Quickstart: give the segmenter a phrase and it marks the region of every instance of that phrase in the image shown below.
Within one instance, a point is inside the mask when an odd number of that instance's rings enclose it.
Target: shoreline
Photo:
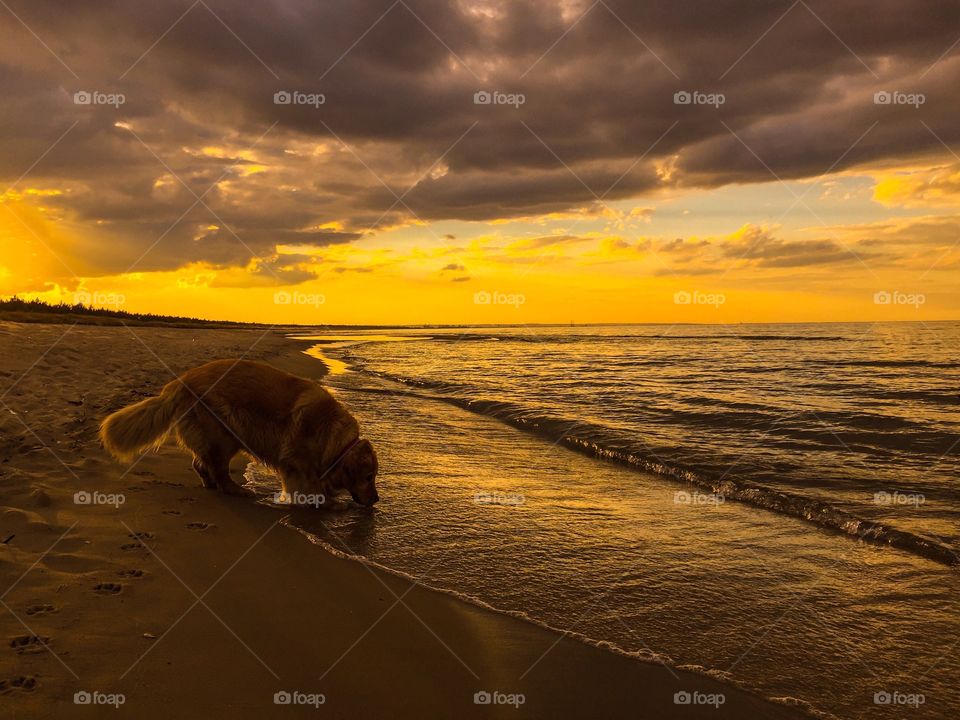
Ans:
[[[351,555],[341,551],[305,530],[292,526],[287,527],[302,535],[311,543],[331,555],[344,561],[359,563],[375,570],[410,582],[427,591],[446,596],[486,612],[521,622],[552,634],[624,659],[649,666],[661,667],[671,672],[707,679],[775,706],[799,709],[802,714],[797,717],[817,718],[821,720],[838,720],[834,715],[814,708],[801,700],[789,697],[769,697],[717,671],[698,665],[679,665],[667,657],[652,652],[644,653],[629,651],[610,641],[596,639],[575,631],[563,629],[537,619],[521,611],[515,611],[494,606],[478,597],[454,590],[418,581],[416,577],[359,555]]]
[[[7,358],[1,503],[5,542],[1,553],[5,633],[26,643],[5,653],[0,688],[12,718],[89,717],[92,709],[73,702],[75,692],[123,694],[120,714],[162,718],[178,712],[285,717],[291,711],[272,702],[277,691],[326,696],[319,711],[334,717],[376,716],[561,717],[628,716],[642,708],[659,717],[807,717],[804,713],[708,677],[629,658],[580,642],[563,642],[564,636],[320,550],[289,528],[277,533],[283,513],[242,499],[226,498],[201,489],[184,454],[167,444],[129,470],[109,460],[95,442],[96,425],[106,412],[156,391],[169,375],[217,356],[237,356],[253,344],[249,358],[268,360],[282,369],[317,376],[323,367],[278,332],[258,338],[255,331],[0,325],[0,353]],[[473,704],[474,693],[485,691],[525,696],[521,706]],[[125,496],[122,504],[74,504],[73,495],[80,490]],[[677,691],[725,698],[719,707],[674,704]]]
[[[571,435],[563,434],[557,439],[557,430],[563,431],[570,426],[570,421],[543,416],[534,419],[518,413],[519,407],[511,406],[509,402],[465,399],[444,393],[442,383],[432,387],[440,393],[432,396],[418,395],[487,417],[493,418],[520,431],[544,438],[569,449],[600,461],[613,463],[630,469],[653,474],[675,482],[680,486],[702,489],[760,510],[801,520],[817,528],[851,540],[892,548],[952,569],[960,568],[960,557],[955,548],[931,537],[863,517],[837,507],[829,502],[730,478],[713,479],[680,466],[667,466],[657,459],[652,460],[628,451],[614,449]],[[334,369],[332,374],[339,374],[347,370],[395,382],[411,393],[430,385],[420,385],[387,373],[358,369],[338,358],[329,358],[321,351],[310,353],[311,347],[303,351]],[[316,348],[338,348],[338,344],[317,344]],[[363,342],[376,342],[375,338]]]

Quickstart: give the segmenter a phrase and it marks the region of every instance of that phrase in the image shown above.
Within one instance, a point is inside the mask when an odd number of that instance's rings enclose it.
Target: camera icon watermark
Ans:
[[[90,91],[82,90],[74,93],[73,98],[74,105],[93,106],[99,106],[108,105],[118,109],[120,105],[125,104],[126,98],[124,94],[120,93],[106,93],[99,91]]]
[[[689,691],[683,690],[675,693],[673,697],[673,701],[675,705],[686,705],[711,706],[718,708],[725,703],[726,699],[724,693],[706,693],[698,691]]]
[[[310,106],[317,108],[326,103],[326,99],[324,93],[307,93],[300,91],[290,91],[282,90],[274,93],[273,98],[274,105],[287,105]]]
[[[679,305],[708,305],[718,309],[726,303],[726,296],[722,293],[706,293],[696,290],[692,291],[679,291],[673,294],[673,303]]]
[[[875,105],[889,105],[896,106],[909,105],[918,108],[926,103],[926,96],[921,93],[906,93],[899,91],[879,91],[874,94],[873,100]]]
[[[276,291],[273,296],[273,303],[279,305],[301,305],[312,306],[317,308],[326,303],[326,298],[324,294],[283,291]]]
[[[73,497],[74,504],[79,505],[109,505],[118,508],[125,503],[125,495],[118,493],[105,493],[97,491],[90,492],[85,490],[82,490],[75,493]]]
[[[724,94],[720,93],[707,93],[700,91],[690,91],[682,90],[674,93],[673,99],[674,105],[701,105],[712,106],[718,108],[726,103],[726,98]]]
[[[75,305],[79,304],[89,307],[111,307],[115,309],[122,307],[126,302],[126,297],[124,294],[99,292],[78,291],[73,294],[73,301]]]
[[[98,691],[77,691],[72,698],[75,705],[97,705],[112,706],[117,709],[127,701],[122,693],[105,693]]]
[[[526,298],[524,294],[509,293],[505,293],[498,291],[479,291],[473,294],[473,302],[477,305],[511,305],[517,308],[526,303]]]
[[[326,703],[326,698],[324,694],[320,693],[306,693],[295,690],[293,691],[279,691],[274,694],[273,701],[275,705],[308,706],[316,708]]]
[[[473,701],[475,705],[502,705],[511,706],[516,709],[525,704],[526,699],[524,694],[520,693],[507,693],[496,690],[491,691],[481,690],[473,694]]]
[[[507,93],[499,91],[495,91],[477,90],[473,96],[473,101],[475,105],[509,105],[518,108],[526,102],[525,94],[519,93]]]
[[[926,298],[924,294],[920,293],[907,293],[896,291],[879,291],[873,294],[873,304],[880,305],[911,306],[917,309],[926,303]]]

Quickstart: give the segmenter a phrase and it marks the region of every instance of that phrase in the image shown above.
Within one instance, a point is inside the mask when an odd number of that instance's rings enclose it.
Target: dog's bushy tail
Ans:
[[[157,446],[162,443],[174,422],[178,404],[177,392],[165,392],[158,396],[152,397],[122,409],[108,416],[100,425],[100,439],[105,449],[118,460],[127,461],[150,446]]]

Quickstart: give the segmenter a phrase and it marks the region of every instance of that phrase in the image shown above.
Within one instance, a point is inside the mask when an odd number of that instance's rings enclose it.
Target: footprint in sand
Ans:
[[[93,588],[96,593],[108,595],[121,593],[123,585],[116,583],[100,583]]]
[[[148,486],[162,486],[160,485],[171,487],[184,487],[184,483],[173,481],[166,481],[158,479],[148,479],[144,480],[142,484]]]
[[[172,509],[166,509],[161,512],[166,515],[178,516],[182,515],[182,512],[178,510]]]
[[[18,654],[32,654],[44,652],[45,646],[49,645],[50,638],[45,636],[27,635],[13,637],[9,642],[9,646]]]
[[[122,577],[133,578],[140,578],[144,575],[144,571],[139,569],[126,569],[117,571],[117,575]]]
[[[130,551],[140,549],[144,549],[145,546],[142,543],[136,542],[134,543],[127,543],[121,546],[121,550]]]
[[[127,536],[135,540],[151,540],[155,538],[155,534],[148,532],[132,532]]]
[[[196,498],[190,497],[186,496],[188,497],[182,497],[178,499],[179,502],[188,503],[193,503],[197,501]]]
[[[4,694],[14,690],[18,690],[26,692],[33,691],[37,685],[37,679],[33,676],[16,676],[11,678],[0,680],[0,694]]]
[[[206,523],[204,522],[196,521],[187,523],[186,527],[192,530],[200,531],[204,531],[211,528],[215,528],[215,525]]]
[[[26,608],[25,613],[29,616],[53,613],[58,611],[55,606],[47,604],[35,604]]]

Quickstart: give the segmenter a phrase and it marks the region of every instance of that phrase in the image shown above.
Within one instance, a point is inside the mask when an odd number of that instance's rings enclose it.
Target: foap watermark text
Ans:
[[[700,91],[690,91],[682,90],[674,93],[674,104],[679,105],[703,105],[712,106],[718,108],[726,102],[726,98],[724,94],[720,93],[708,93]]]
[[[479,291],[473,294],[474,304],[481,305],[510,305],[518,308],[526,302],[526,298],[523,294],[511,293],[506,293],[498,291]]]
[[[91,491],[81,490],[74,494],[73,498],[75,505],[109,505],[118,508],[125,503],[125,495],[118,493],[105,493],[97,491]]]
[[[703,493],[696,491],[691,492],[687,491],[678,491],[674,493],[674,504],[684,505],[716,506],[725,503],[725,495],[717,493]]]
[[[287,493],[279,492],[274,494],[273,501],[276,504],[302,506],[321,507],[325,505],[326,499],[324,494],[309,494],[296,491],[292,493]]]
[[[678,305],[706,305],[718,308],[726,303],[726,296],[722,293],[707,293],[696,290],[692,291],[679,291],[673,294],[673,302]]]
[[[893,106],[908,105],[918,108],[926,103],[926,96],[921,93],[907,93],[899,91],[879,91],[874,94],[874,104],[879,105],[895,105]]]
[[[117,108],[125,103],[126,99],[125,95],[121,93],[107,93],[99,91],[90,91],[82,90],[74,93],[73,100],[74,104],[88,106],[99,106],[108,105]]]
[[[499,91],[494,91],[478,90],[473,97],[474,104],[479,105],[506,105],[518,108],[525,103],[526,99],[524,94],[520,93],[507,93]]]
[[[75,705],[95,705],[110,706],[118,708],[125,703],[125,696],[120,693],[106,693],[98,691],[84,691],[77,691],[72,698]]]
[[[518,493],[486,492],[476,492],[474,495],[474,502],[479,505],[490,505],[513,506],[521,505],[525,503],[525,495]]]
[[[898,491],[889,492],[887,491],[879,491],[874,493],[873,500],[875,505],[911,506],[918,507],[926,502],[925,495],[918,493],[902,493]]]
[[[687,691],[686,690],[676,692],[673,697],[674,704],[681,705],[711,706],[717,708],[724,704],[726,699],[724,693],[706,693],[699,691]]]
[[[893,291],[879,291],[873,294],[873,300],[876,305],[911,306],[917,309],[926,303],[926,298],[924,294],[920,293],[907,293],[895,290]]]
[[[300,91],[289,91],[283,90],[274,93],[273,100],[274,104],[282,105],[310,106],[317,108],[326,103],[326,98],[324,94],[320,93],[308,93]]]
[[[307,293],[296,291],[276,291],[273,297],[274,304],[281,305],[297,305],[318,307],[326,303],[326,299],[325,295],[316,293]]]
[[[524,704],[526,699],[524,694],[520,693],[506,693],[498,690],[490,691],[483,690],[475,693],[473,697],[474,704],[479,705],[504,705],[511,706],[517,709]]]
[[[272,698],[275,705],[284,705],[307,706],[317,708],[326,703],[326,698],[324,694],[320,693],[308,693],[296,690],[288,691],[277,691]]]
[[[126,303],[126,295],[118,293],[109,293],[97,291],[93,292],[85,291],[76,291],[73,296],[74,304],[84,305],[90,307],[109,307],[118,308],[122,306]]]

